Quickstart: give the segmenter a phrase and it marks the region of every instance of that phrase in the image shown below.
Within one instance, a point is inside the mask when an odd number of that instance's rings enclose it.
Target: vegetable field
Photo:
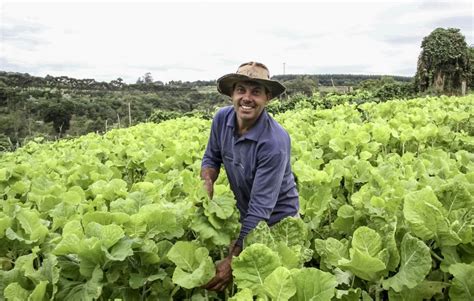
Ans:
[[[297,109],[275,116],[292,137],[292,167],[297,177],[302,219],[289,218],[270,228],[263,222],[246,238],[244,251],[233,260],[234,285],[220,294],[199,288],[214,276],[214,262],[226,256],[228,244],[239,234],[238,214],[223,171],[216,185],[213,200],[208,199],[199,177],[200,163],[208,138],[211,122],[195,118],[182,118],[157,124],[141,124],[131,128],[111,131],[102,136],[91,134],[76,139],[47,144],[32,142],[13,153],[2,154],[0,161],[0,300],[354,300],[474,300],[474,95],[463,97],[425,98],[353,105],[339,105],[330,110]]]

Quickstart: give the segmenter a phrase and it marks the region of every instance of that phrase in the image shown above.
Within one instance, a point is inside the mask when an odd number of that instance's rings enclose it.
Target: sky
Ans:
[[[172,80],[190,81],[201,80],[214,80],[225,74],[235,72],[241,63],[252,61],[262,62],[269,68],[271,75],[288,74],[361,74],[414,76],[422,39],[439,27],[460,29],[468,45],[474,45],[473,25],[474,14],[472,1],[424,1],[420,0],[376,1],[238,1],[169,1],[44,1],[0,0],[0,70],[25,73],[36,76],[67,76],[75,78],[92,78],[99,81],[110,81],[121,77],[126,83],[132,83],[149,71],[155,81],[168,82]]]

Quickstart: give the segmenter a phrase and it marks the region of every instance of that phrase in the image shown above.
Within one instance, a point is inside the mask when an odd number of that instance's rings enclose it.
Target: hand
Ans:
[[[232,280],[232,270],[231,265],[232,257],[227,257],[218,263],[216,267],[216,274],[213,279],[212,279],[203,287],[208,290],[215,291],[224,291],[225,289]]]

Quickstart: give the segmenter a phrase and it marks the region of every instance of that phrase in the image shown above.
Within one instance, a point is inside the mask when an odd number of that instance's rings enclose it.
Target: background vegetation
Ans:
[[[99,82],[93,79],[77,79],[64,76],[56,77],[50,76],[38,77],[27,74],[0,71],[0,151],[11,151],[38,137],[49,140],[83,135],[92,132],[104,133],[111,129],[125,127],[147,121],[159,122],[182,116],[199,116],[207,119],[211,119],[216,107],[230,104],[228,98],[217,93],[215,80],[187,82],[173,81],[166,83],[153,79],[152,73],[146,73],[133,84],[127,84],[120,78],[107,82]],[[457,95],[462,94],[463,86],[467,92],[473,87],[474,48],[467,45],[464,37],[458,29],[447,29],[439,28],[423,39],[416,73],[414,77],[342,74],[299,75],[291,74],[273,76],[273,79],[281,81],[287,88],[286,93],[269,107],[269,112],[278,113],[300,106],[329,108],[336,104],[347,102],[360,104],[369,101],[379,102],[396,98],[405,99],[423,95],[438,95],[442,94]]]

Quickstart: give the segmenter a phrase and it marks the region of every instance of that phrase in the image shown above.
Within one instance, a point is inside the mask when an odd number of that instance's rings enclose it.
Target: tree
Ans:
[[[150,72],[147,72],[143,77],[144,82],[145,84],[149,84],[153,83],[153,78]]]
[[[291,96],[291,95],[295,95],[299,93],[301,93],[309,97],[311,97],[312,96],[314,91],[318,89],[318,80],[317,78],[313,78],[310,76],[302,75],[304,76],[299,76],[291,80],[283,82],[287,89],[286,91],[286,95]]]
[[[73,103],[69,100],[57,99],[56,101],[50,102],[45,104],[43,111],[43,122],[53,122],[53,127],[55,131],[59,136],[59,137],[69,129],[70,125],[70,121],[72,117],[74,109]]]
[[[379,79],[371,79],[363,81],[358,85],[359,89],[371,92],[374,98],[375,98],[379,101],[383,101],[391,99],[404,98],[412,98],[415,94],[413,82],[402,82],[396,81],[393,77],[387,76],[383,76]]]
[[[137,84],[152,84],[153,82],[153,78],[150,72],[146,72],[142,77],[139,77],[136,83]]]
[[[117,80],[112,80],[110,83],[110,85],[114,88],[119,88],[119,89],[124,87],[126,85],[123,81],[123,79],[119,77],[119,78],[115,79]]]
[[[472,90],[474,87],[474,47],[472,44],[469,48],[470,69],[470,74],[468,82],[469,82],[469,86]]]
[[[469,50],[464,36],[461,34],[459,29],[453,28],[444,29],[442,28],[437,28],[429,35],[423,39],[421,46],[422,50],[419,56],[418,61],[417,72],[415,78],[416,85],[421,92],[432,90],[437,93],[460,94],[463,81],[467,86],[470,75],[470,67]]]

